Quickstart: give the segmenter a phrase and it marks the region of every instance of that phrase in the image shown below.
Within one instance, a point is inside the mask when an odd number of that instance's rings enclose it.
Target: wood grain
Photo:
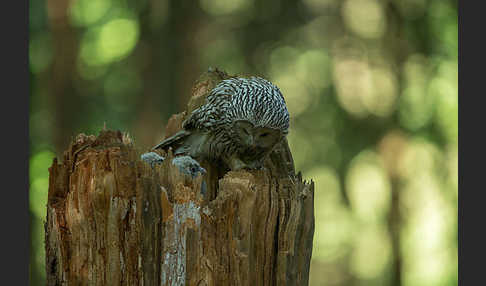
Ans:
[[[228,172],[206,162],[201,162],[208,172],[192,180],[171,164],[172,154],[163,154],[168,157],[163,163],[153,168],[140,160],[140,154],[129,137],[118,131],[102,130],[98,136],[78,135],[65,152],[62,162],[55,159],[50,169],[46,232],[46,268],[48,285],[295,285],[308,285],[308,279],[314,229],[314,183],[303,181],[300,174],[295,174],[291,153],[286,140],[278,146],[265,163],[265,170]],[[174,133],[185,116],[181,114],[172,118],[168,125]],[[215,81],[195,84],[207,90]],[[208,185],[208,192],[201,194],[203,180]],[[201,97],[201,91],[194,87],[193,93]]]

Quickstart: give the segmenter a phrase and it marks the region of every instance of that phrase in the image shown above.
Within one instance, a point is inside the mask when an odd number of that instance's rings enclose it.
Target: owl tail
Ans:
[[[182,139],[182,141],[188,136],[192,133],[191,132],[183,129],[184,130],[181,130],[175,134],[165,139],[160,143],[153,147],[152,150],[161,149],[165,149],[172,146],[174,150],[177,147],[173,145],[179,143]]]

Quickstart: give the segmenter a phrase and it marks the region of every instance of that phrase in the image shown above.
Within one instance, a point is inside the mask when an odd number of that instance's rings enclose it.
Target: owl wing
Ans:
[[[191,135],[195,130],[204,131],[211,131],[216,129],[223,124],[228,124],[232,121],[227,115],[227,110],[231,103],[231,95],[225,90],[215,89],[207,96],[205,104],[194,110],[182,124],[183,129],[172,136],[164,140],[153,148],[151,150],[159,149],[163,149],[176,144],[184,142],[190,134]]]
[[[229,123],[230,119],[227,117],[227,113],[226,111],[230,105],[231,95],[221,94],[213,92],[206,98],[206,103],[192,112],[182,125],[185,130],[197,129],[202,130],[213,130],[218,126],[222,124]]]
[[[165,148],[170,146],[177,142],[181,141],[182,140],[191,134],[191,132],[187,130],[183,129],[182,129],[175,134],[165,139],[161,142],[152,148],[152,150],[159,149],[165,149]]]

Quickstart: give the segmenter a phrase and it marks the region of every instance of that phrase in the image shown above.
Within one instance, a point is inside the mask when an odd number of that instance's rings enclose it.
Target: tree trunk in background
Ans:
[[[171,165],[171,153],[162,164],[153,168],[139,159],[140,155],[135,149],[130,138],[118,132],[103,130],[98,137],[80,134],[64,154],[62,164],[55,159],[50,171],[46,234],[46,268],[48,285],[308,285],[314,227],[314,184],[303,182],[300,174],[295,174],[292,158],[286,141],[279,145],[265,163],[266,169],[258,171],[233,171],[225,174],[215,166],[203,165],[208,171],[204,177],[188,178]],[[181,114],[172,117],[167,127],[167,137],[181,122]],[[199,94],[202,88],[208,89],[208,84],[198,84],[193,90],[193,95]],[[208,186],[206,192],[200,192],[203,179]]]
[[[391,281],[391,285],[398,286],[402,286],[402,262],[400,232],[400,226],[403,225],[401,221],[400,210],[400,185],[398,179],[395,177],[391,177],[391,204],[390,213],[388,219],[388,228],[391,240],[392,248],[392,262]]]
[[[52,125],[52,137],[54,142],[55,150],[61,152],[69,142],[69,138],[66,134],[74,135],[69,131],[74,125],[75,118],[69,115],[76,114],[78,105],[76,103],[77,93],[74,88],[73,83],[73,78],[76,73],[76,64],[78,53],[79,44],[76,31],[70,24],[69,13],[70,1],[66,0],[47,0],[48,23],[52,37],[53,51],[56,55],[49,70],[48,82],[51,107],[50,113],[53,112],[55,124]]]

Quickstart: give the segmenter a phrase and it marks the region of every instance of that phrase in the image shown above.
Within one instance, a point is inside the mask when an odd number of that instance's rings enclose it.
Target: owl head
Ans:
[[[278,130],[284,135],[288,134],[289,122],[289,115],[284,98],[278,87],[267,80],[259,77],[252,77],[248,78],[238,77],[224,80],[217,85],[213,91],[215,94],[226,95],[231,95],[231,99],[228,106],[225,109],[227,117],[235,124],[238,122],[245,121],[251,124],[255,128],[268,128]]]
[[[246,120],[236,120],[233,126],[234,142],[248,150],[253,153],[257,156],[261,153],[273,148],[282,138],[285,134],[279,129],[268,127],[260,126],[256,126],[252,123]]]

